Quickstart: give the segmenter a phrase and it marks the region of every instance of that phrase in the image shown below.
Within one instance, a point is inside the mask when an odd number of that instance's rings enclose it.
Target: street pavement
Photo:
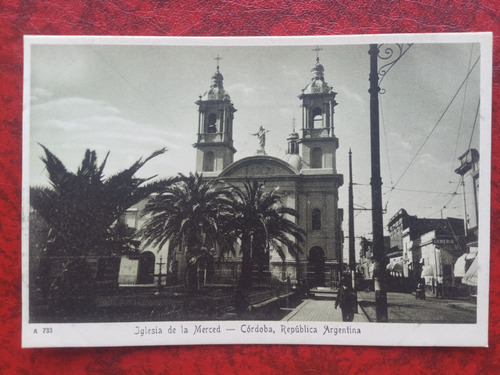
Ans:
[[[387,294],[388,306],[388,323],[476,323],[476,305],[468,301],[459,300],[428,298],[424,300],[416,299],[414,295],[403,293],[388,293]],[[340,308],[334,309],[336,293],[328,296],[304,299],[301,304],[287,314],[282,321],[301,321],[342,322],[342,316]],[[375,296],[374,292],[358,292],[358,312],[354,317],[353,322],[376,322]]]
[[[334,309],[335,300],[329,299],[306,299],[295,309],[282,319],[284,321],[300,321],[313,322],[317,321],[324,322],[342,322],[342,314],[340,308]],[[359,310],[360,313],[354,315],[354,319],[353,322],[368,322],[368,320],[363,312]]]
[[[424,300],[416,299],[413,294],[387,292],[388,318],[388,323],[438,323],[442,324],[449,323],[476,323],[476,306],[474,303],[464,300],[428,298]],[[375,292],[358,292],[358,301],[361,311],[364,312],[370,322],[376,322]]]
[[[303,300],[301,304],[294,309],[281,320],[286,321],[298,321],[313,322],[317,321],[324,322],[342,322],[342,313],[340,307],[335,310],[335,302],[337,291],[333,289],[324,287],[319,287],[311,290],[310,298]],[[367,317],[358,306],[358,312],[354,316],[353,322],[368,322]]]

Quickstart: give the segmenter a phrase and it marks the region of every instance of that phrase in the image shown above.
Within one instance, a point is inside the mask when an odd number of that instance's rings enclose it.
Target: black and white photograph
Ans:
[[[25,37],[23,140],[23,347],[229,344],[254,343],[361,345],[487,346],[488,330],[490,162],[491,145],[491,33],[463,34],[407,34],[324,37],[214,38],[86,37]]]

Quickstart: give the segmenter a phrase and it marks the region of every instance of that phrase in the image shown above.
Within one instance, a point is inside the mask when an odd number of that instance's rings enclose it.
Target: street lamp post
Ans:
[[[380,55],[380,48],[384,45],[371,44],[369,49],[370,61],[370,73],[369,77],[370,87],[369,91],[370,95],[370,120],[371,142],[371,175],[372,214],[373,248],[374,266],[373,273],[375,296],[377,322],[388,322],[387,301],[387,297],[385,281],[385,275],[387,260],[384,246],[383,227],[382,194],[382,181],[380,171],[379,109],[379,92],[381,94],[380,83],[388,72],[394,65],[408,50],[413,44],[394,44],[395,48],[388,47],[384,47],[383,55]],[[378,59],[385,60],[384,64],[379,70],[378,63]]]
[[[370,86],[370,117],[371,151],[371,187],[372,209],[373,252],[374,262],[373,275],[375,295],[376,311],[377,322],[388,322],[387,299],[385,280],[385,274],[386,256],[384,247],[383,228],[382,205],[382,183],[380,171],[380,152],[379,129],[379,100],[378,96],[380,91],[379,83],[378,62],[379,47],[375,44],[371,44],[369,49],[370,59],[370,74],[369,78]]]
[[[355,248],[355,241],[354,218],[353,188],[352,167],[352,153],[350,148],[349,151],[349,265],[351,277],[351,284],[355,298],[355,312],[357,313],[357,303],[356,280],[356,271]]]

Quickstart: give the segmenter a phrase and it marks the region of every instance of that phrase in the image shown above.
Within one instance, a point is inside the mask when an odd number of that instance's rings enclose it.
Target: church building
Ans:
[[[296,257],[285,251],[286,257],[284,261],[274,249],[269,249],[269,271],[272,277],[281,280],[290,279],[292,283],[305,282],[309,285],[332,285],[337,282],[342,265],[343,234],[342,230],[343,210],[338,207],[338,189],[343,183],[343,175],[336,173],[336,151],[340,143],[335,134],[335,120],[336,94],[325,81],[324,68],[318,57],[311,71],[312,77],[298,95],[302,109],[301,129],[288,135],[283,134],[283,142],[288,142],[286,155],[282,158],[266,154],[265,146],[266,130],[261,126],[258,132],[259,146],[254,155],[234,161],[236,150],[233,145],[233,127],[244,126],[237,123],[236,109],[223,84],[223,77],[218,63],[209,89],[195,101],[198,108],[197,136],[193,145],[196,153],[196,172],[207,178],[218,178],[237,187],[251,177],[265,183],[266,190],[278,187],[283,196],[283,204],[298,211],[298,225],[306,231],[305,241],[301,245],[301,253]],[[152,251],[157,257],[163,253],[162,258],[165,263],[164,270],[177,273],[180,280],[185,262],[182,251],[171,251],[167,253]],[[220,271],[229,272],[232,266],[233,273],[239,273],[241,259],[238,254],[234,259],[226,259],[223,265],[218,266]]]

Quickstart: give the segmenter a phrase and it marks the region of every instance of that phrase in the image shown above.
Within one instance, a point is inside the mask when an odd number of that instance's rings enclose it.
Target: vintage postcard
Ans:
[[[488,322],[491,126],[492,35],[487,33],[257,38],[190,38],[25,36],[23,144],[23,347],[50,347],[227,344],[258,343],[275,344],[439,346],[488,346]]]

